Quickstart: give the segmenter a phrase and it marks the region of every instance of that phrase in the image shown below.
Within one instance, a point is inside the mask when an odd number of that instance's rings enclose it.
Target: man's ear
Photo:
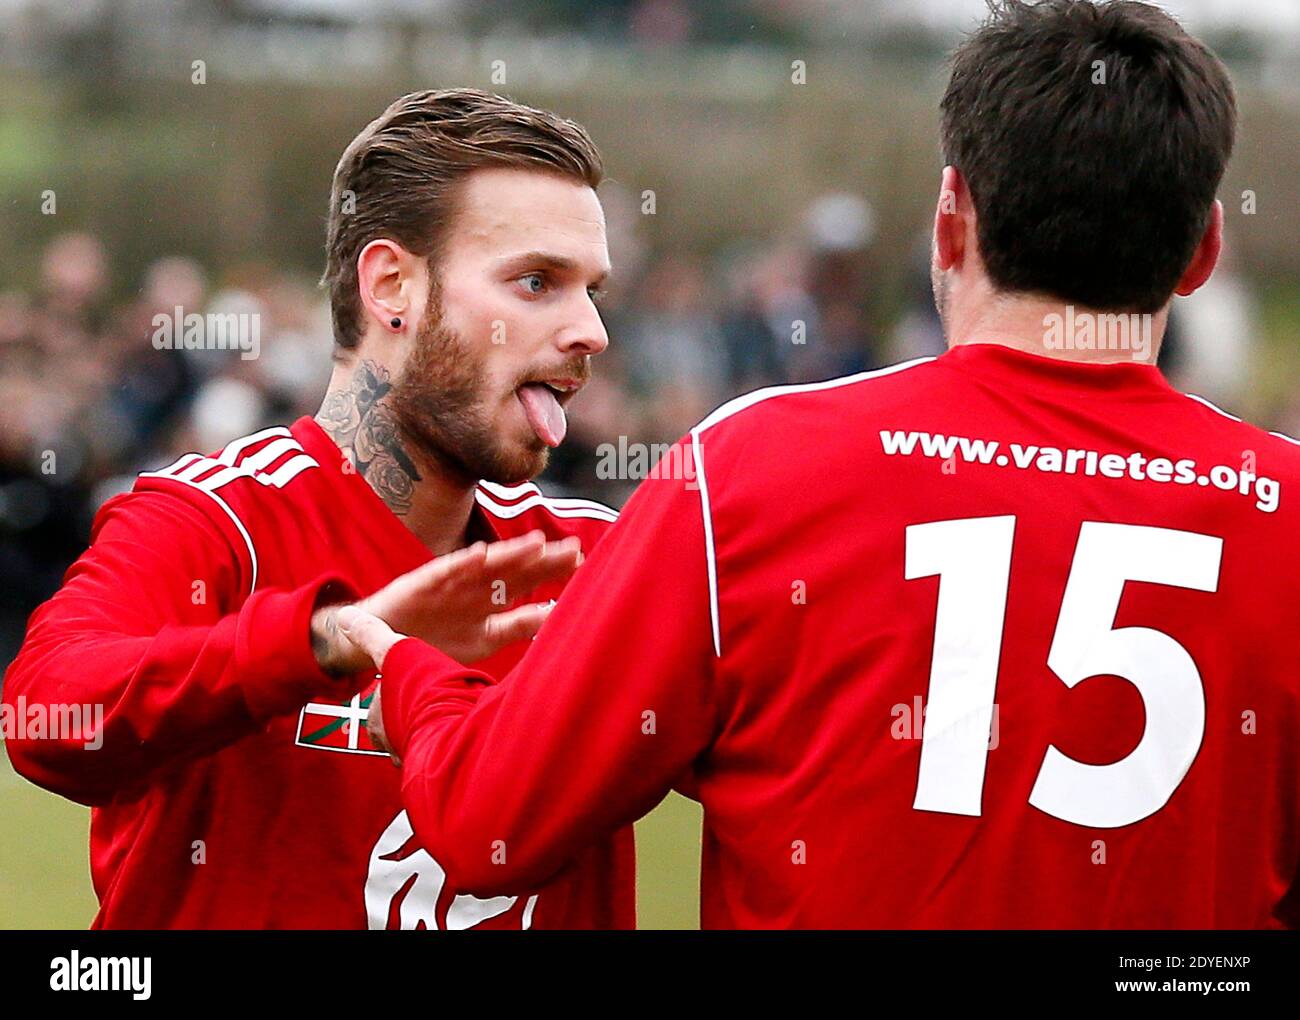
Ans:
[[[960,171],[952,166],[946,166],[943,171],[934,224],[934,248],[936,267],[941,271],[946,271],[961,264],[966,254],[967,236],[972,210],[968,190]]]
[[[400,320],[404,325],[413,318],[413,288],[417,281],[413,279],[421,260],[411,254],[393,240],[381,237],[366,244],[357,257],[357,275],[359,298],[367,314],[389,329],[393,320]]]
[[[1181,296],[1189,296],[1202,286],[1211,276],[1218,262],[1222,250],[1224,215],[1222,203],[1217,200],[1213,204],[1209,222],[1191,261],[1175,289],[1175,293]]]

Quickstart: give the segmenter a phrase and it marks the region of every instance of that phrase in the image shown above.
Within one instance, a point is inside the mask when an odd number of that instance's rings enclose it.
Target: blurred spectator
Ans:
[[[723,344],[711,305],[710,284],[699,261],[688,256],[668,255],[653,265],[645,276],[645,285],[635,293],[639,301],[632,322],[618,341],[627,355],[631,384],[648,405],[654,442],[675,440],[710,409],[723,387],[725,365]]]
[[[0,577],[0,664],[8,661],[20,642],[28,614],[57,588],[63,573],[87,543],[93,513],[105,499],[130,487],[134,475],[188,449],[210,450],[270,422],[313,412],[330,370],[328,312],[321,295],[306,281],[270,274],[258,295],[227,289],[209,300],[205,272],[190,258],[162,258],[148,267],[136,298],[112,305],[108,261],[100,241],[87,233],[69,233],[54,238],[43,252],[36,294],[0,293]],[[154,341],[156,315],[175,317],[215,310],[253,312],[260,316],[264,357],[244,359],[237,350],[162,350]]]

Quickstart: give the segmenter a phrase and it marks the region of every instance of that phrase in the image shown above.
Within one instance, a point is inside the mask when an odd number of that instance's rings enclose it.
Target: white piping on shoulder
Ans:
[[[258,561],[256,551],[250,535],[243,523],[226,502],[213,491],[191,480],[160,472],[144,472],[138,477],[163,477],[190,487],[207,495],[223,510],[233,523],[245,542],[250,559],[251,567],[250,596],[256,589],[258,570]]]
[[[1184,396],[1199,403],[1224,417],[1236,422],[1247,424],[1241,418],[1223,410],[1208,400],[1198,395],[1184,392]],[[1285,441],[1294,445],[1300,445],[1300,440],[1276,431],[1271,431],[1266,434]]]
[[[721,657],[721,647],[717,560],[710,497],[702,450],[701,433],[729,417],[764,401],[783,396],[829,390],[894,374],[935,360],[934,356],[926,356],[884,368],[810,384],[798,384],[767,387],[743,395],[723,404],[694,427],[690,432],[696,479],[698,483],[705,540],[709,590],[711,624],[715,656]]]
[[[248,529],[229,505],[215,490],[237,478],[248,477],[270,487],[280,488],[303,470],[318,466],[317,462],[305,453],[286,427],[275,426],[229,442],[216,457],[210,458],[194,453],[184,454],[172,464],[157,471],[140,473],[139,478],[166,478],[202,492],[211,498],[231,520],[246,544],[251,566],[250,594],[256,589],[258,574],[258,557]],[[242,452],[254,444],[274,436],[275,440],[236,464]],[[262,471],[280,457],[295,450],[299,452],[269,475]],[[196,481],[198,476],[214,468],[219,468],[201,481]]]
[[[540,489],[535,483],[525,482],[513,485],[506,485],[484,480],[480,480],[478,484],[501,498],[508,499],[518,498],[531,493],[540,493]]]
[[[884,368],[809,384],[795,384],[767,387],[744,394],[723,404],[695,426],[692,432],[704,431],[721,421],[760,402],[777,397],[832,389],[893,374],[935,360],[935,356],[927,356]]]
[[[220,455],[216,459],[222,463],[233,466],[235,460],[242,451],[255,443],[272,436],[291,437],[291,431],[285,426],[274,426],[235,440],[227,444]]]
[[[695,477],[699,489],[702,520],[705,540],[711,627],[715,657],[721,658],[720,626],[717,570],[712,521],[708,488],[701,448],[699,428],[691,430],[691,438]]]

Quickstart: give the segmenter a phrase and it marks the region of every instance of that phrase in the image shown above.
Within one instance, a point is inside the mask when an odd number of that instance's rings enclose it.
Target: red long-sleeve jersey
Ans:
[[[269,429],[233,442],[210,458],[189,453],[164,470],[142,474],[133,491],[106,503],[95,520],[91,549],[70,569],[61,590],[32,616],[23,649],[4,677],[3,700],[16,716],[31,716],[34,706],[89,706],[83,718],[103,717],[95,733],[66,732],[56,739],[34,730],[5,743],[16,770],[43,787],[92,806],[91,874],[100,903],[95,927],[307,928],[633,927],[634,865],[631,830],[601,836],[548,885],[514,888],[487,900],[457,892],[436,860],[415,841],[400,801],[398,772],[369,742],[364,723],[375,680],[360,689],[320,673],[309,644],[309,618],[323,587],[366,595],[431,558],[428,551],[386,506],[314,421],[305,417],[289,428]],[[578,535],[588,550],[614,521],[614,511],[589,501],[545,499],[533,484],[504,487],[483,483],[477,488],[471,530],[477,538],[506,538],[540,528],[552,538]],[[525,650],[523,641],[483,662],[488,674],[504,674]],[[561,587],[549,584],[524,597],[539,601],[557,596]]]
[[[1292,439],[1264,433],[1170,387],[1153,366],[1064,363],[993,345],[974,345],[881,372],[742,396],[705,419],[636,493],[613,530],[579,572],[515,672],[496,685],[413,639],[399,642],[384,665],[383,719],[403,763],[403,799],[417,834],[459,883],[482,894],[545,879],[592,839],[643,814],[676,782],[704,804],[701,922],[710,927],[1294,927],[1300,840],[1300,677],[1293,669],[1300,523],[1300,452]]]

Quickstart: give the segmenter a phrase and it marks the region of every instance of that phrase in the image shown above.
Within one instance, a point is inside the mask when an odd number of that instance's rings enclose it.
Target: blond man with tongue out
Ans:
[[[399,776],[364,731],[377,676],[336,625],[337,609],[351,601],[500,677],[512,668],[580,559],[616,519],[610,508],[578,499],[549,500],[530,482],[566,434],[565,407],[590,377],[590,362],[609,342],[594,300],[610,269],[600,201],[601,158],[584,129],[570,121],[481,92],[458,90],[405,95],[361,132],[334,171],[325,272],[335,332],[334,370],[318,415],[236,440],[212,456],[191,455],[141,476],[134,491],[108,503],[97,518],[92,544],[60,592],[34,615],[23,650],[5,679],[4,699],[105,705],[103,731],[80,740],[10,740],[6,746],[19,772],[57,792],[92,806],[91,859],[103,927],[630,927],[634,922],[634,861],[630,828],[594,844],[582,859],[541,883],[478,899],[419,844],[404,810]],[[506,861],[512,848],[490,844],[465,851]]]

